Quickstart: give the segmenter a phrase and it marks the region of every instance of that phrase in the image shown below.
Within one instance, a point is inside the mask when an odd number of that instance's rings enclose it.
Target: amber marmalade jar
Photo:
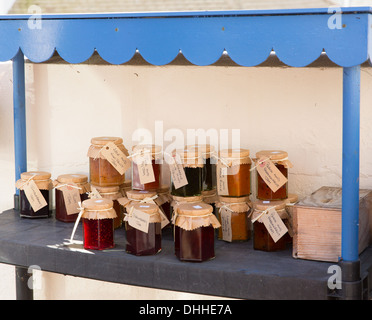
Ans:
[[[218,166],[226,170],[227,176],[227,192],[222,192],[221,189],[218,189],[218,194],[224,196],[238,197],[243,196],[249,196],[251,192],[250,183],[250,178],[251,160],[249,156],[250,152],[248,149],[226,149],[219,152],[219,157]]]
[[[153,145],[138,145],[133,147],[133,155],[142,152],[147,152],[151,157],[151,163],[154,174],[155,181],[144,184],[141,183],[135,156],[132,159],[132,189],[141,190],[154,190],[158,189],[161,185],[162,171],[162,166],[161,162],[162,156],[162,150],[161,146]]]
[[[288,156],[287,152],[278,150],[264,150],[256,153],[256,165],[260,165],[257,162],[261,159],[263,160],[268,158],[272,161],[277,169],[288,179],[288,168],[292,166],[288,160]],[[275,192],[274,193],[271,189],[262,178],[257,171],[257,198],[261,200],[282,200],[287,198],[288,192],[288,182],[286,183]]]
[[[82,215],[83,227],[83,240],[85,249],[100,250],[110,249],[114,247],[114,218],[116,217],[116,213],[113,207],[113,201],[106,199],[89,199],[82,202],[82,207],[85,209]]]
[[[52,175],[48,172],[38,171],[30,171],[28,172],[21,173],[21,178],[16,182],[16,186],[20,191],[20,216],[26,218],[48,218],[51,216],[50,199],[50,190],[53,189],[53,181],[50,179]],[[27,198],[25,193],[23,189],[23,185],[30,179],[34,180],[35,184],[39,189],[41,193],[47,204],[47,205],[35,212]]]
[[[212,206],[201,202],[199,203],[182,203],[177,206],[174,222],[175,226],[174,234],[175,248],[175,254],[181,261],[200,262],[212,259],[215,257],[214,244],[214,228],[219,228],[220,224],[214,215]]]
[[[286,235],[282,236],[276,243],[274,241],[263,223],[258,218],[253,224],[253,231],[254,235],[253,244],[255,250],[268,251],[266,252],[278,251],[286,249],[286,244],[288,243]],[[253,222],[263,211],[264,211],[274,206],[276,211],[282,219],[284,223],[287,217],[286,208],[285,210],[286,204],[284,201],[264,201],[258,200],[253,203],[253,213],[251,218]]]
[[[161,218],[159,212],[159,208],[157,205],[150,203],[137,203],[139,202],[133,204],[128,207],[128,213],[126,216],[125,220],[126,237],[127,241],[126,248],[126,252],[135,255],[139,256],[150,255],[154,255],[161,251]],[[144,213],[149,215],[149,223],[148,232],[141,231],[131,226],[127,220],[130,219],[131,211],[131,210],[135,209],[141,211]]]
[[[186,149],[182,150],[176,150],[172,153],[177,153],[180,158],[184,168],[185,174],[188,184],[179,188],[177,190],[172,182],[171,194],[175,196],[185,197],[196,196],[201,195],[203,188],[203,170],[204,165],[202,156],[200,150],[191,150]]]
[[[88,192],[90,192],[90,185],[88,181],[88,176],[81,174],[65,174],[57,177],[57,181],[54,181],[55,193],[55,204],[56,210],[55,216],[57,220],[64,222],[75,222],[78,216],[79,211],[76,207],[76,213],[69,214],[66,209],[62,188],[65,187],[75,187],[79,188],[80,198],[81,202],[88,199]]]
[[[123,209],[121,205],[119,204],[118,199],[122,197],[122,194],[119,189],[119,186],[106,187],[94,186],[102,198],[112,200],[113,202],[113,208],[115,211],[117,216],[114,220],[114,229],[120,228],[122,226],[122,222],[124,217]]]
[[[218,208],[218,218],[221,224],[218,235],[218,239],[230,242],[246,241],[250,239],[251,235],[251,221],[248,216],[250,212],[250,202],[249,197],[227,197],[219,196],[219,199],[215,206]],[[227,221],[231,220],[231,225],[226,225],[221,221],[221,217],[222,211],[230,215],[230,219],[226,219]]]
[[[102,186],[117,186],[123,184],[125,180],[125,174],[120,174],[101,153],[102,148],[108,143],[113,142],[127,157],[129,154],[127,150],[122,143],[124,143],[122,139],[118,137],[96,137],[91,139],[91,145],[89,149],[87,154],[90,159],[89,161],[90,165],[90,182],[95,185]]]
[[[207,144],[203,145],[201,144],[199,145],[190,145],[186,146],[186,149],[191,150],[199,150],[204,161],[202,181],[203,181],[203,191],[208,191],[217,189],[216,188],[216,162],[214,158],[212,156],[214,152],[214,147],[211,145]]]

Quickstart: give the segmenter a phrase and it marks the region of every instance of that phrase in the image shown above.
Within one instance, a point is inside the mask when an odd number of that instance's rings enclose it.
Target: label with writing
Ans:
[[[231,216],[231,211],[225,208],[221,208],[220,213],[221,222],[222,234],[222,239],[225,241],[231,242],[232,240],[232,235]]]
[[[36,212],[46,206],[47,206],[47,203],[45,199],[36,184],[33,180],[29,180],[23,187],[23,190],[34,212]]]
[[[274,208],[270,208],[267,213],[263,214],[260,219],[260,222],[264,223],[265,226],[267,230],[272,238],[274,242],[277,242],[288,230],[279,215]]]
[[[76,214],[79,212],[79,202],[81,201],[79,189],[68,186],[64,186],[58,189],[62,190],[66,211],[67,215]]]
[[[102,148],[101,153],[110,163],[122,176],[130,167],[131,165],[131,162],[126,156],[113,142],[109,142]]]
[[[173,184],[175,188],[176,189],[180,188],[188,184],[187,177],[186,177],[183,165],[180,160],[178,155],[175,156],[179,158],[173,158],[170,164],[169,163],[170,172]]]
[[[134,208],[131,211],[131,215],[128,216],[128,224],[134,228],[146,233],[148,233],[150,215],[142,211],[141,211]]]
[[[169,224],[170,222],[165,214],[162,209],[163,208],[159,208],[159,212],[161,219],[161,228],[163,228]]]
[[[98,190],[92,185],[91,186],[91,192],[89,194],[89,198],[92,199],[98,199],[102,198],[102,197]]]
[[[152,164],[152,158],[150,154],[148,153],[142,153],[139,155],[135,156],[134,162],[135,162],[138,168],[138,173],[141,185],[142,184],[144,184],[154,182],[155,180],[154,172]]]
[[[258,161],[257,168],[256,166],[257,171],[261,177],[273,192],[275,192],[287,182],[287,178],[277,169],[275,165],[270,159],[266,158],[260,158]]]
[[[217,193],[220,195],[229,195],[228,186],[228,179],[227,174],[228,168],[224,166],[219,163],[218,165],[217,163],[216,173],[217,171]]]

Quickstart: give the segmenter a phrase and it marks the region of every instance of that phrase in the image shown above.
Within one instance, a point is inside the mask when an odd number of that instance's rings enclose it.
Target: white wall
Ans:
[[[153,131],[155,121],[164,120],[164,132],[172,128],[180,128],[185,134],[187,129],[241,129],[241,146],[250,149],[252,154],[261,149],[277,148],[288,151],[290,159],[294,165],[289,177],[289,190],[304,197],[324,185],[341,186],[342,140],[342,70],[338,68],[261,68],[170,66],[162,67],[138,66],[38,65],[26,64],[27,108],[28,169],[49,170],[55,178],[60,174],[73,172],[88,173],[88,161],[86,154],[92,136],[115,135],[123,137],[124,143],[129,149],[132,145],[131,137],[135,129],[143,127]],[[12,78],[9,66],[0,65],[0,172],[1,176],[0,193],[0,212],[13,206],[14,181],[11,82]],[[369,125],[372,121],[372,111],[368,104],[372,99],[372,70],[362,69],[361,109],[361,167],[360,188],[372,188],[372,130]],[[51,292],[53,281],[46,284],[45,292]],[[86,289],[95,288],[88,280],[85,284]],[[7,276],[7,272],[0,270],[0,275]],[[51,299],[52,295],[40,297]]]

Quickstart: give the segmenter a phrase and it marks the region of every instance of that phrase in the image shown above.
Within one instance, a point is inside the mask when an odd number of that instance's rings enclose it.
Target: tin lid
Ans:
[[[184,202],[185,203],[180,203],[177,209],[178,214],[181,215],[185,215],[198,216],[205,215],[209,214],[213,212],[213,207],[210,205],[203,202],[194,203],[190,203]]]
[[[127,197],[131,200],[142,200],[146,198],[152,197],[156,195],[157,195],[156,191],[140,190],[127,190],[126,193]]]
[[[95,137],[91,139],[91,143],[94,145],[103,146],[110,142],[112,142],[118,145],[123,143],[123,139],[119,137],[116,137],[104,136],[102,137]]]
[[[60,175],[57,177],[57,181],[60,183],[79,183],[77,184],[87,183],[88,181],[88,176],[83,174],[62,174],[64,175]]]
[[[27,171],[29,172],[25,172],[21,173],[21,179],[26,181],[32,177],[34,181],[35,180],[47,180],[51,178],[51,173],[42,171]]]
[[[288,157],[288,153],[284,151],[280,150],[263,150],[256,153],[256,157],[259,159],[263,157],[267,158],[266,157],[271,159],[272,160],[280,160],[284,159]]]

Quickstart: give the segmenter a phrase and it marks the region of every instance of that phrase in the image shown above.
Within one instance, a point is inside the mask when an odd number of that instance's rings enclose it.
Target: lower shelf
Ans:
[[[82,249],[82,244],[69,247],[62,244],[71,236],[73,224],[63,223],[52,218],[46,219],[20,219],[18,211],[8,210],[0,214],[0,263],[4,263],[26,267],[37,264],[42,270],[75,276],[118,283],[178,291],[245,299],[328,299],[327,281],[331,275],[328,270],[332,263],[294,259],[290,248],[284,251],[269,253],[254,250],[252,242],[232,243],[216,240],[215,245],[216,258],[212,260],[200,263],[180,262],[174,254],[174,244],[172,238],[172,229],[163,230],[162,251],[154,256],[136,257],[125,252],[125,230],[121,228],[115,230],[115,248],[107,251],[90,251]],[[372,269],[372,248],[368,247],[360,256],[362,273]],[[82,241],[82,226],[78,226],[74,239]]]

